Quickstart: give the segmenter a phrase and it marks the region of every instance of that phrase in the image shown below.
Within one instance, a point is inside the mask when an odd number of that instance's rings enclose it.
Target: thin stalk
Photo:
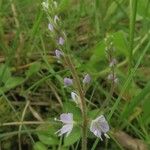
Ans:
[[[129,60],[129,74],[131,71],[132,67],[133,63],[132,65],[133,61],[133,54],[134,40],[135,26],[136,19],[137,5],[137,0],[130,0],[130,13],[131,11],[130,16],[130,26],[129,24],[130,28],[129,26],[130,32],[130,45]]]
[[[74,65],[71,60],[70,56],[67,55],[65,58],[66,61],[69,67],[72,74],[72,76],[75,82],[77,91],[78,91],[81,102],[81,109],[83,121],[82,124],[82,150],[87,150],[87,116],[86,103],[84,95],[84,92],[80,83],[79,77],[78,76]]]

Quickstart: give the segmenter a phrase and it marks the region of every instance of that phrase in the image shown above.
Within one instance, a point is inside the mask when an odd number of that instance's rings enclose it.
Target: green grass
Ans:
[[[120,130],[129,135],[132,139],[127,139],[136,145],[136,139],[150,147],[150,139],[149,130],[150,121],[149,117],[150,113],[149,107],[150,89],[149,77],[150,71],[150,64],[149,60],[150,56],[150,8],[150,0],[95,0],[91,1],[87,0],[82,1],[78,0],[58,0],[58,8],[55,13],[61,18],[61,30],[58,35],[63,29],[68,37],[65,51],[69,53],[75,66],[80,79],[88,72],[92,77],[92,82],[88,88],[86,94],[88,108],[88,112],[92,117],[102,112],[108,120],[111,128],[109,134],[111,138],[108,140],[101,141],[93,136],[93,134],[88,132],[88,150],[107,149],[118,150],[127,148],[126,138],[124,144],[114,135]],[[63,78],[71,76],[69,69],[64,67],[56,61],[53,55],[56,48],[55,40],[47,28],[48,22],[47,15],[43,10],[41,4],[42,0],[0,0],[0,111],[0,149],[9,150],[23,150],[27,149],[32,150],[58,150],[81,150],[81,133],[77,126],[68,138],[59,138],[54,133],[60,128],[60,124],[54,121],[54,118],[59,116],[62,112],[72,112],[77,120],[81,121],[81,114],[79,110],[74,104],[70,102],[70,93],[73,88],[65,88],[63,84]],[[115,71],[119,81],[115,87],[112,96],[110,90],[111,86],[107,79],[110,69],[105,50],[105,38],[108,34],[113,36],[113,41],[115,49],[114,54],[118,62]],[[109,101],[106,107],[102,109],[102,105],[108,97]],[[29,124],[23,122],[30,122]]]

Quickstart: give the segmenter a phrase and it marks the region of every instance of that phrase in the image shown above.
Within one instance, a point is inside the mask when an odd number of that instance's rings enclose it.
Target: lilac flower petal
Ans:
[[[83,80],[83,84],[84,82],[86,84],[87,82],[87,84],[90,83],[91,79],[91,76],[88,74],[86,74]]]
[[[59,50],[56,49],[55,52],[55,56],[59,59],[62,57],[60,56],[64,56],[64,53]]]
[[[56,14],[54,17],[54,21],[56,24],[58,20],[59,22],[59,18]]]
[[[50,31],[54,31],[54,28],[52,24],[50,23],[48,24],[48,28]]]
[[[97,129],[97,125],[93,122],[92,122],[90,127],[90,131],[93,132],[94,135],[98,137],[102,140],[101,135],[102,134],[101,130],[99,130]]]
[[[64,78],[64,84],[65,86],[69,86],[73,84],[73,80],[69,78]]]
[[[79,97],[75,92],[71,92],[71,97],[73,101],[77,104],[79,103]]]
[[[60,45],[64,45],[65,40],[61,37],[60,37],[58,42]]]
[[[109,127],[108,123],[103,115],[100,116],[94,120],[92,120],[90,127],[90,131],[93,132],[94,135],[98,137],[102,140],[101,135],[102,134],[106,135],[104,136],[106,137],[110,137],[106,134],[109,130]]]
[[[65,136],[68,136],[71,132],[73,128],[73,124],[67,124],[65,125],[59,130],[60,132],[58,136],[60,136],[66,133],[68,134]]]
[[[73,121],[73,114],[71,113],[64,113],[60,115],[60,121],[62,121],[64,123],[69,124],[67,123],[72,123]]]
[[[100,127],[103,133],[105,133],[109,131],[110,130],[109,127],[108,123],[103,115],[101,115],[101,116],[97,118],[98,123],[99,121]]]

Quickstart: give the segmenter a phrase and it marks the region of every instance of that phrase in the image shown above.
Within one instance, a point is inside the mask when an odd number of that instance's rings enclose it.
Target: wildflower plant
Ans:
[[[58,4],[54,1],[50,0],[52,1],[45,0],[42,4],[43,8],[47,15],[49,21],[48,26],[48,28],[53,39],[55,39],[55,43],[56,47],[54,51],[55,58],[57,59],[57,62],[61,63],[64,67],[68,68],[71,74],[71,77],[65,77],[64,80],[64,84],[65,88],[69,88],[71,86],[72,91],[70,93],[72,102],[73,101],[76,105],[74,106],[80,108],[81,117],[80,115],[81,121],[78,121],[74,120],[74,114],[70,112],[64,112],[60,115],[60,119],[55,119],[55,121],[58,121],[62,123],[62,127],[55,133],[59,136],[67,135],[65,136],[68,137],[71,133],[75,125],[79,126],[82,132],[82,150],[87,150],[87,142],[88,132],[91,131],[94,135],[102,140],[101,134],[102,135],[103,133],[106,138],[109,138],[108,134],[109,130],[109,126],[107,121],[104,115],[96,116],[96,120],[95,118],[89,118],[87,104],[85,95],[86,93],[85,87],[86,87],[91,84],[92,79],[90,75],[91,74],[85,74],[82,79],[80,78],[79,77],[75,66],[72,58],[70,55],[69,50],[69,46],[66,46],[67,42],[67,37],[61,26],[62,22],[61,18],[58,13],[56,15]],[[116,62],[113,60],[110,65],[111,67],[115,66]]]

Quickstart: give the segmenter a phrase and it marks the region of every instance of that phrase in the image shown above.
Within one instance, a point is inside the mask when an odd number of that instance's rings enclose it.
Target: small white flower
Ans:
[[[50,23],[48,24],[48,28],[50,31],[54,31],[54,28],[52,24]]]
[[[80,97],[79,99],[79,97],[75,92],[71,92],[71,97],[73,101],[77,104],[79,104]]]
[[[73,122],[74,124],[73,118],[73,114],[71,113],[64,113],[60,115],[60,120],[57,121],[60,121],[64,124],[62,128],[55,133],[56,134],[58,134],[58,136],[61,136],[66,133],[66,137],[70,134],[73,128]],[[55,120],[57,120],[56,118]]]
[[[94,120],[92,120],[90,127],[90,131],[96,136],[100,138],[102,140],[103,140],[101,136],[102,136],[103,133],[105,137],[108,138],[110,137],[107,135],[107,133],[109,130],[109,126],[107,121],[103,115],[100,115],[99,117]]]

